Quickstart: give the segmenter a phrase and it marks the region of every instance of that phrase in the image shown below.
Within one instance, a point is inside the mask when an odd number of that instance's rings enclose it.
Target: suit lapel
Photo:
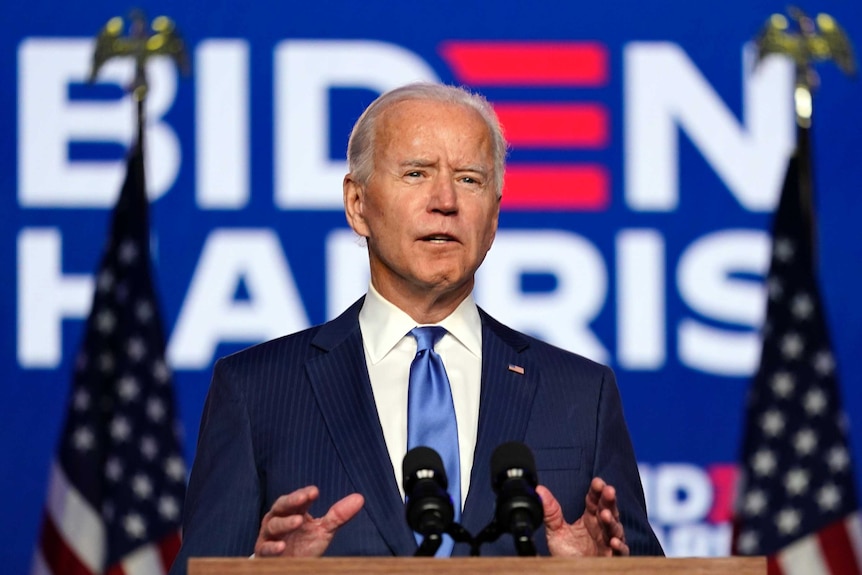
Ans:
[[[538,371],[523,351],[529,347],[529,340],[521,334],[504,326],[480,310],[482,321],[482,375],[477,440],[468,495],[462,519],[463,526],[475,536],[493,517],[496,498],[491,484],[490,469],[491,455],[496,447],[507,441],[522,441],[525,437],[533,400],[539,377]]]
[[[323,326],[312,344],[327,352],[308,362],[306,368],[315,396],[340,459],[357,491],[365,496],[365,510],[394,555],[412,555],[417,545],[404,517],[404,506],[394,477],[389,471],[392,467],[379,421],[367,371],[358,319],[362,299],[338,318]]]

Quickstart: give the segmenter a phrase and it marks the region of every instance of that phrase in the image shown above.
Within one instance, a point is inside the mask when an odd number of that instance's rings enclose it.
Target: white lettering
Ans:
[[[197,155],[196,170],[197,182],[196,197],[198,206],[205,209],[238,209],[244,207],[249,199],[249,47],[245,40],[214,39],[201,42],[195,51],[196,97],[196,141]]]
[[[84,83],[93,51],[93,41],[83,39],[55,39],[31,38],[22,42],[19,49],[19,192],[19,205],[31,207],[110,207],[116,202],[125,173],[125,161],[70,161],[67,148],[71,142],[109,142],[127,145],[133,137],[134,121],[133,104],[128,97],[112,101],[68,101],[68,88],[71,83]],[[162,196],[174,182],[180,165],[180,147],[176,134],[161,119],[172,103],[176,92],[176,74],[167,58],[155,58],[148,69],[150,88],[147,100],[146,154],[149,194],[152,199]],[[132,81],[134,63],[126,59],[108,62],[99,74],[100,81],[126,86]]]
[[[57,228],[24,228],[18,234],[18,341],[17,352],[19,365],[26,368],[57,368],[62,358],[62,323],[64,319],[79,319],[85,317],[90,310],[93,294],[93,277],[85,274],[62,274],[62,236]]]
[[[589,241],[578,235],[566,231],[502,231],[498,232],[495,243],[478,275],[475,288],[477,300],[500,320],[516,329],[533,334],[553,344],[576,352],[597,361],[606,362],[611,356],[590,328],[590,324],[600,312],[607,294],[607,271],[600,253]],[[549,275],[555,279],[556,285],[553,290],[525,293],[522,288],[522,278],[529,274]]]
[[[744,86],[743,109],[744,120],[742,126],[680,47],[670,43],[636,43],[627,44],[624,50],[625,82],[625,192],[627,204],[633,209],[641,211],[673,211],[679,205],[678,128],[684,130],[744,208],[753,211],[769,211],[776,205],[787,161],[794,145],[792,106],[793,67],[789,60],[771,57],[754,69],[750,55],[744,54]]]
[[[168,348],[168,357],[173,367],[189,369],[204,369],[211,363],[218,343],[230,341],[255,343],[306,328],[309,324],[302,302],[276,234],[268,229],[248,229],[236,230],[216,229],[208,236]],[[234,294],[242,281],[249,295],[247,300],[236,301]]]
[[[653,472],[652,484],[655,504],[651,509],[652,519],[663,524],[682,524],[699,520],[706,516],[712,503],[712,486],[708,475],[700,468],[694,465],[684,464],[664,464],[656,467]]]
[[[616,241],[617,263],[617,359],[622,367],[629,369],[654,370],[662,367],[666,360],[666,347],[664,239],[658,230],[624,230],[617,235]]]
[[[345,160],[334,161],[329,158],[329,89],[333,87],[358,87],[383,92],[404,84],[417,81],[435,82],[440,80],[431,67],[418,55],[394,44],[364,40],[359,41],[289,40],[277,45],[275,57],[275,202],[282,209],[339,209],[343,207],[341,180],[348,170]],[[345,134],[342,148],[346,148],[347,138]]]
[[[757,329],[762,325],[765,314],[766,298],[763,284],[750,278],[733,277],[735,273],[764,277],[768,269],[770,242],[769,237],[765,232],[750,230],[724,230],[700,238],[687,248],[680,260],[677,271],[678,289],[683,300],[697,313],[709,318],[746,327],[745,331],[721,329],[690,318],[683,319],[679,324],[678,339],[680,361],[689,367],[717,375],[738,376],[749,376],[758,365],[761,342]]]

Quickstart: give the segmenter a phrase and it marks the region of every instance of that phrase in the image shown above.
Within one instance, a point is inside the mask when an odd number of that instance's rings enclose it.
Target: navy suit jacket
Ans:
[[[321,495],[309,513],[322,516],[335,501],[355,491],[366,497],[363,509],[337,533],[326,554],[361,556],[411,556],[418,547],[406,520],[395,474],[385,443],[368,376],[358,320],[362,299],[328,323],[249,348],[217,361],[201,422],[201,431],[185,504],[183,545],[170,575],[183,575],[189,556],[248,556],[252,554],[262,518],[277,498],[306,485],[318,485]],[[626,539],[633,554],[663,554],[648,523],[640,479],[613,372],[606,367],[510,329],[480,310],[482,325],[482,374],[477,445],[461,524],[474,536],[492,520],[495,504],[489,469],[491,454],[499,444],[510,441],[524,441],[535,454],[539,482],[547,486],[560,502],[567,522],[581,517],[590,480],[598,475],[616,488]],[[512,537],[505,535],[495,543],[481,547],[483,555],[515,555]],[[535,537],[540,554],[548,554],[543,529]],[[470,547],[457,543],[453,555],[466,555]],[[510,365],[523,367],[523,374],[509,369]]]

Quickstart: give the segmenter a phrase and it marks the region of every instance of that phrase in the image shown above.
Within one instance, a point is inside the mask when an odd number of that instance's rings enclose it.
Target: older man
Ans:
[[[475,273],[493,242],[497,227],[507,147],[494,111],[482,97],[450,86],[419,84],[398,88],[379,97],[359,118],[348,144],[349,173],[344,178],[344,205],[348,223],[367,243],[371,277],[368,293],[335,320],[234,354],[217,362],[202,421],[200,438],[186,502],[183,547],[172,573],[183,573],[189,556],[412,555],[418,543],[405,521],[400,466],[407,447],[448,434],[446,465],[460,522],[474,535],[493,518],[495,504],[488,465],[495,446],[512,440],[525,442],[536,454],[545,529],[537,542],[540,552],[561,555],[662,554],[661,548],[648,524],[640,481],[612,370],[507,328],[479,309],[471,296]],[[433,363],[443,382],[441,404],[414,391],[414,371],[421,358]],[[513,542],[504,538],[483,548],[483,554],[514,554]],[[458,543],[444,554],[465,555],[469,547]],[[434,334],[424,345],[419,333]]]

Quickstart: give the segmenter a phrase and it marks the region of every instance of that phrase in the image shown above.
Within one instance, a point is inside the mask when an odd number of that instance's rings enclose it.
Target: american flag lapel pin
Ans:
[[[508,365],[508,370],[512,372],[516,373],[520,375],[524,375],[525,373],[525,369],[521,366],[510,364]]]

